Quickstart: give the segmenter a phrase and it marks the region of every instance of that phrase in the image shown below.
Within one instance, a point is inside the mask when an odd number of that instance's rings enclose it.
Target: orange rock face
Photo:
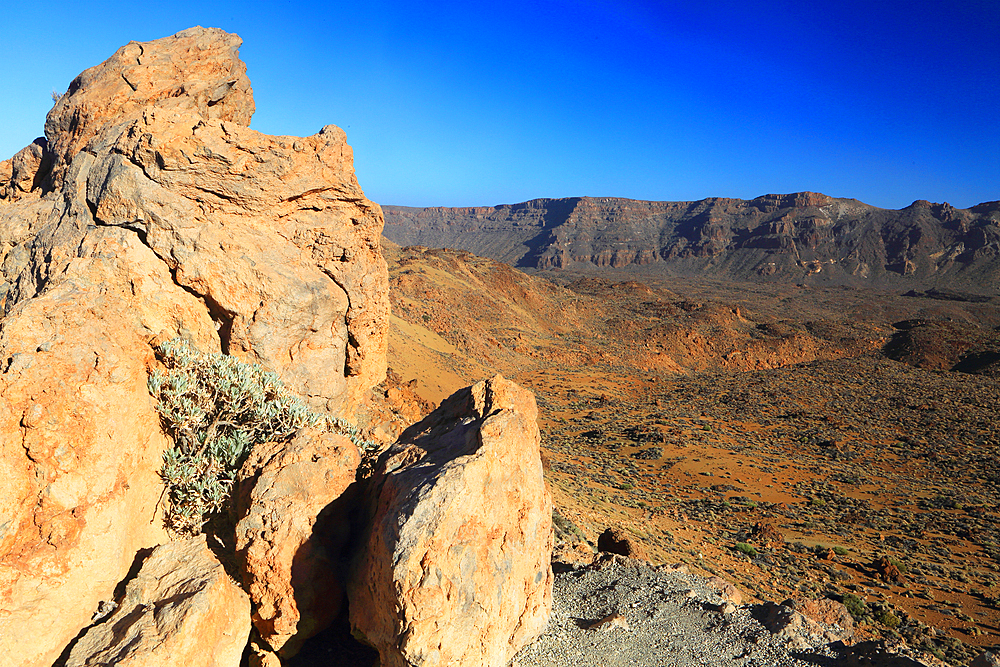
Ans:
[[[242,517],[236,525],[237,558],[243,570],[244,583],[254,604],[253,622],[261,636],[271,648],[285,656],[293,655],[305,640],[327,627],[341,610],[344,598],[344,586],[336,567],[344,544],[327,530],[322,540],[313,534],[322,511],[339,497],[354,481],[360,457],[357,447],[347,437],[304,429],[289,443],[276,443],[256,448],[242,468],[240,475]]]
[[[532,394],[498,375],[455,394],[424,420],[410,428],[380,460],[380,470],[374,481],[378,494],[371,530],[348,586],[352,626],[380,651],[382,664],[388,667],[429,664],[503,667],[517,650],[541,632],[551,609],[552,500],[542,478],[536,405]]]
[[[146,386],[147,366],[154,358],[145,337],[180,320],[199,344],[217,341],[213,324],[199,301],[174,284],[166,267],[129,231],[101,227],[85,239],[80,253],[42,294],[18,304],[0,323],[0,446],[0,610],[0,649],[19,660],[18,665],[50,665],[68,641],[87,625],[100,602],[109,599],[118,581],[125,576],[138,549],[167,541],[155,506],[163,487],[157,474],[167,442]]]
[[[237,54],[240,38],[216,29],[193,28],[164,39],[127,45],[105,62],[81,74],[48,115],[46,136],[0,165],[0,650],[18,665],[48,667],[124,577],[137,550],[167,541],[156,513],[162,486],[157,474],[167,442],[146,385],[154,341],[180,336],[204,352],[224,351],[270,368],[314,407],[349,417],[364,392],[384,377],[388,309],[386,268],[379,252],[382,211],[364,197],[353,172],[353,156],[342,131],[330,125],[307,138],[267,136],[246,128],[254,108],[250,85]]]
[[[124,600],[110,616],[83,635],[70,652],[65,667],[84,667],[88,665],[116,665],[120,667],[165,667],[179,665],[194,667],[238,667],[250,633],[249,613],[250,605],[247,595],[228,575],[222,565],[210,551],[203,537],[173,542],[154,549],[133,580],[127,585]]]

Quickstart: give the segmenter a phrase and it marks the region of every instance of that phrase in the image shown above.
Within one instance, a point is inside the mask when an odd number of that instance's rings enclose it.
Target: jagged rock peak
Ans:
[[[250,81],[246,74],[246,65],[239,57],[240,37],[219,29],[196,26],[167,37],[147,42],[132,42],[120,48],[106,61],[83,72],[72,81],[68,89],[48,114],[45,125],[45,134],[51,150],[62,164],[66,164],[106,125],[123,123],[153,107],[166,110],[195,111],[205,119],[216,119],[248,126],[255,108]]]
[[[223,353],[268,369],[312,407],[349,419],[385,373],[389,315],[387,270],[380,248],[383,212],[364,196],[353,170],[353,152],[342,129],[329,125],[310,137],[270,136],[246,127],[254,110],[250,85],[237,52],[241,39],[218,29],[194,28],[163,39],[126,45],[105,62],[82,73],[47,117],[46,136],[0,164],[0,527],[0,654],[17,667],[50,667],[129,571],[137,552],[168,540],[160,520],[162,484],[158,471],[169,443],[147,383],[158,343],[180,337],[202,352]]]

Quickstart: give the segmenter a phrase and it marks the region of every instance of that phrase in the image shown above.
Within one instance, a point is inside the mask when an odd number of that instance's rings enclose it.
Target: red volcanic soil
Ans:
[[[956,664],[966,664],[981,648],[1000,645],[1000,462],[1000,388],[990,356],[996,349],[1000,307],[990,300],[966,300],[863,290],[674,279],[668,282],[558,275],[559,283],[460,251],[388,247],[393,304],[390,363],[396,373],[394,395],[414,414],[474,380],[500,371],[533,390],[538,398],[544,462],[557,509],[560,559],[589,558],[599,535],[612,526],[636,541],[653,562],[682,562],[735,583],[752,600],[829,597],[851,603],[863,636],[903,637],[914,646]]]

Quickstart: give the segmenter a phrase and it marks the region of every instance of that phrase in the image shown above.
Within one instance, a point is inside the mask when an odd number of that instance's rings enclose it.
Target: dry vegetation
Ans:
[[[845,601],[870,635],[897,635],[955,664],[965,664],[980,648],[1000,645],[1000,462],[1000,396],[995,361],[1000,349],[1000,304],[849,290],[676,281],[667,286],[631,275],[543,279],[463,252],[389,247],[394,323],[389,362],[405,380],[417,378],[416,392],[434,401],[474,379],[499,371],[535,390],[540,407],[543,455],[559,515],[564,558],[583,557],[605,526],[617,525],[640,539],[653,561],[682,561],[728,579],[759,600],[825,596]],[[976,374],[948,370],[970,359],[982,361]],[[890,360],[883,351],[891,341],[906,353]],[[948,331],[946,346],[933,327]]]

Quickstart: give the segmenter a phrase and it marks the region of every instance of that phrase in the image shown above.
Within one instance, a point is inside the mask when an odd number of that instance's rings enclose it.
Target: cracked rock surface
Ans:
[[[512,654],[542,631],[551,606],[552,504],[542,476],[535,396],[499,375],[452,394],[436,411],[404,432],[399,441],[381,456],[372,484],[369,530],[360,547],[348,588],[350,618],[353,630],[379,651],[382,667],[405,667],[436,664],[475,667],[506,667]]]
[[[156,342],[179,336],[206,352],[223,351],[276,371],[286,385],[316,408],[349,417],[366,390],[384,377],[388,319],[387,272],[379,251],[382,210],[364,197],[353,172],[353,155],[342,130],[331,125],[306,138],[265,135],[247,128],[255,106],[245,66],[238,56],[240,38],[217,29],[196,27],[166,38],[123,46],[110,59],[80,74],[47,116],[45,135],[0,165],[0,649],[20,666],[50,665],[125,575],[137,551],[167,541],[155,512],[162,485],[157,475],[166,441],[145,382]]]

